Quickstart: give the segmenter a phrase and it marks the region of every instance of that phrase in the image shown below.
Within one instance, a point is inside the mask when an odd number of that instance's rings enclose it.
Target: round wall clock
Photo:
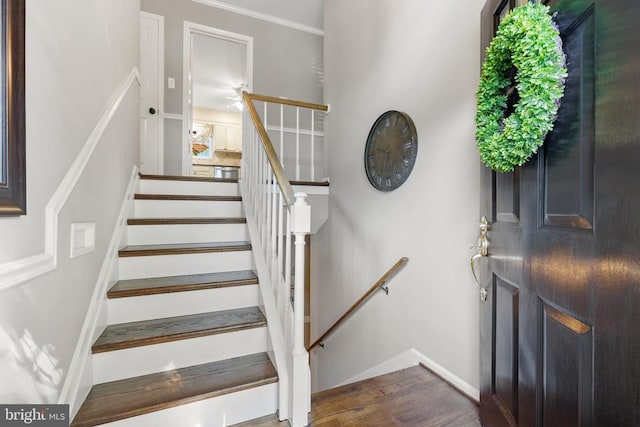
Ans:
[[[364,159],[366,174],[371,184],[380,191],[391,191],[401,186],[408,179],[416,160],[418,144],[416,128],[412,120],[407,114],[392,110],[384,113],[375,121],[369,133],[365,146]]]

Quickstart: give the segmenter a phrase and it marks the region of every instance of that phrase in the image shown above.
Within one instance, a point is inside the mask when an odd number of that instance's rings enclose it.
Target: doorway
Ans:
[[[183,96],[185,116],[183,123],[182,160],[182,174],[209,177],[235,177],[240,163],[242,148],[242,91],[251,91],[253,74],[253,37],[229,32],[185,21],[184,28],[184,92]]]

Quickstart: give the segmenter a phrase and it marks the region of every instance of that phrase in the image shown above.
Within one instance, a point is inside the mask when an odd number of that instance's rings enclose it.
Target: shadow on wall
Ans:
[[[46,337],[34,337],[26,326],[20,330],[9,330],[4,326],[0,326],[0,377],[2,381],[0,387],[0,402],[9,404],[14,403],[50,403],[56,401],[64,374],[63,370],[59,365],[59,361],[55,356],[56,350],[54,346],[46,343]],[[21,311],[29,313],[38,313],[35,305],[29,300],[15,306],[21,306]],[[0,325],[10,325],[6,317],[8,313],[5,311],[0,321]]]

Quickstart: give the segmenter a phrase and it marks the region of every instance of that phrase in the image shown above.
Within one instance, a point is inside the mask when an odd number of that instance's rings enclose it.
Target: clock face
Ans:
[[[397,111],[387,111],[378,118],[371,129],[366,142],[364,163],[367,176],[371,184],[377,189],[383,191],[391,191],[402,185],[408,178],[413,168],[416,159],[418,146],[417,133],[413,121],[407,114]]]

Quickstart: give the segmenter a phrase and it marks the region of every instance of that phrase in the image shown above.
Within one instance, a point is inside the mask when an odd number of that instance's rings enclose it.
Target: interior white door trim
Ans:
[[[324,36],[324,29],[314,27],[290,20],[262,13],[246,8],[241,7],[224,2],[215,0],[192,0],[195,2],[218,8],[223,10],[261,20],[275,24],[280,25],[320,36]]]
[[[191,104],[192,83],[190,78],[191,68],[192,35],[198,34],[243,44],[246,46],[246,60],[247,68],[246,73],[248,92],[252,92],[253,76],[253,37],[223,30],[187,21],[185,21],[183,35],[183,114],[182,139],[182,174],[186,176],[191,175],[192,171],[191,153],[189,145],[188,134],[192,119]]]

